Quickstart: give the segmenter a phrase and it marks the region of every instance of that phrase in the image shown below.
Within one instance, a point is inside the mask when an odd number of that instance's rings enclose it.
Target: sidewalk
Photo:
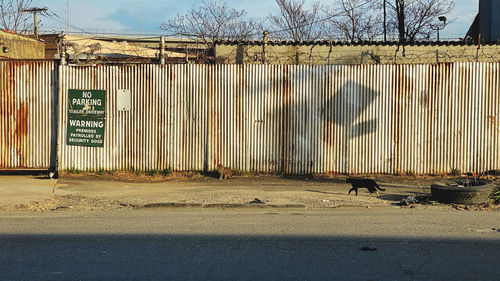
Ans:
[[[54,198],[53,191],[56,180],[49,180],[45,177],[37,176],[10,176],[0,175],[0,210],[33,209],[38,204],[53,201]]]
[[[359,189],[359,196],[346,194],[350,187],[345,181],[346,176],[326,176],[319,178],[285,178],[277,176],[242,176],[232,179],[220,181],[210,177],[197,177],[189,179],[161,179],[144,177],[132,179],[118,175],[100,177],[96,175],[72,175],[53,180],[39,176],[0,176],[0,209],[5,211],[16,210],[46,211],[64,209],[93,210],[165,207],[220,208],[332,208],[348,206],[366,207],[391,206],[410,195],[417,196],[430,195],[430,183],[436,179],[428,177],[424,178],[385,176],[375,177],[380,186],[387,191],[380,191],[380,197],[367,193],[366,189]]]

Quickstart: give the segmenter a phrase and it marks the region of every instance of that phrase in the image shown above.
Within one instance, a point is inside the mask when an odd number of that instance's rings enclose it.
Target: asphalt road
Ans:
[[[63,211],[38,214],[30,213],[0,213],[0,280],[498,280],[500,251],[500,211],[470,212],[435,209],[425,210],[386,208],[311,210],[234,210],[170,209],[131,211],[117,211],[100,213]],[[363,252],[363,247],[377,250]]]

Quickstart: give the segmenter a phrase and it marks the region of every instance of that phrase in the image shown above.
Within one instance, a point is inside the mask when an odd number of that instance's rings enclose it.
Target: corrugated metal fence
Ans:
[[[137,169],[211,170],[219,163],[237,170],[267,172],[302,173],[446,173],[453,169],[476,172],[500,168],[500,64],[488,63],[455,63],[436,65],[293,66],[271,65],[142,65],[132,66],[60,67],[59,169],[106,170]],[[105,89],[107,94],[105,148],[91,148],[66,145],[67,99],[68,89]],[[131,89],[131,111],[116,111],[117,89]]]
[[[31,168],[49,168],[52,145],[55,145],[56,135],[51,119],[55,114],[54,110],[55,92],[53,86],[55,74],[54,62],[11,61],[9,62],[0,62],[0,169]]]

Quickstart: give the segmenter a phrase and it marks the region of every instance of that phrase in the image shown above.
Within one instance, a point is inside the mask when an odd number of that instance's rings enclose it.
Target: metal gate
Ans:
[[[55,161],[55,157],[51,158],[51,154],[54,150],[56,144],[55,115],[56,102],[55,89],[56,70],[53,62],[43,61],[1,61],[0,66],[0,169],[48,169]]]

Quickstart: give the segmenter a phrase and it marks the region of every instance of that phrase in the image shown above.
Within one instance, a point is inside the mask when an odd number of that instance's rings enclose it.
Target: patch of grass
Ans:
[[[143,171],[138,170],[136,171],[135,172],[136,176],[142,176],[143,175]]]
[[[163,176],[167,176],[171,174],[171,170],[167,168],[168,169],[164,169],[160,171],[160,174]]]
[[[97,172],[98,175],[102,175],[106,174],[106,171],[104,169],[101,169],[97,170]]]
[[[66,172],[70,174],[80,174],[82,171],[78,169],[74,168],[69,168],[71,169],[67,169]]]
[[[159,173],[160,172],[156,169],[152,169],[154,170],[150,170],[148,173],[149,176],[154,177],[158,175]]]
[[[451,168],[450,175],[453,176],[457,176],[461,175],[461,170],[459,169],[453,168],[452,170]]]

